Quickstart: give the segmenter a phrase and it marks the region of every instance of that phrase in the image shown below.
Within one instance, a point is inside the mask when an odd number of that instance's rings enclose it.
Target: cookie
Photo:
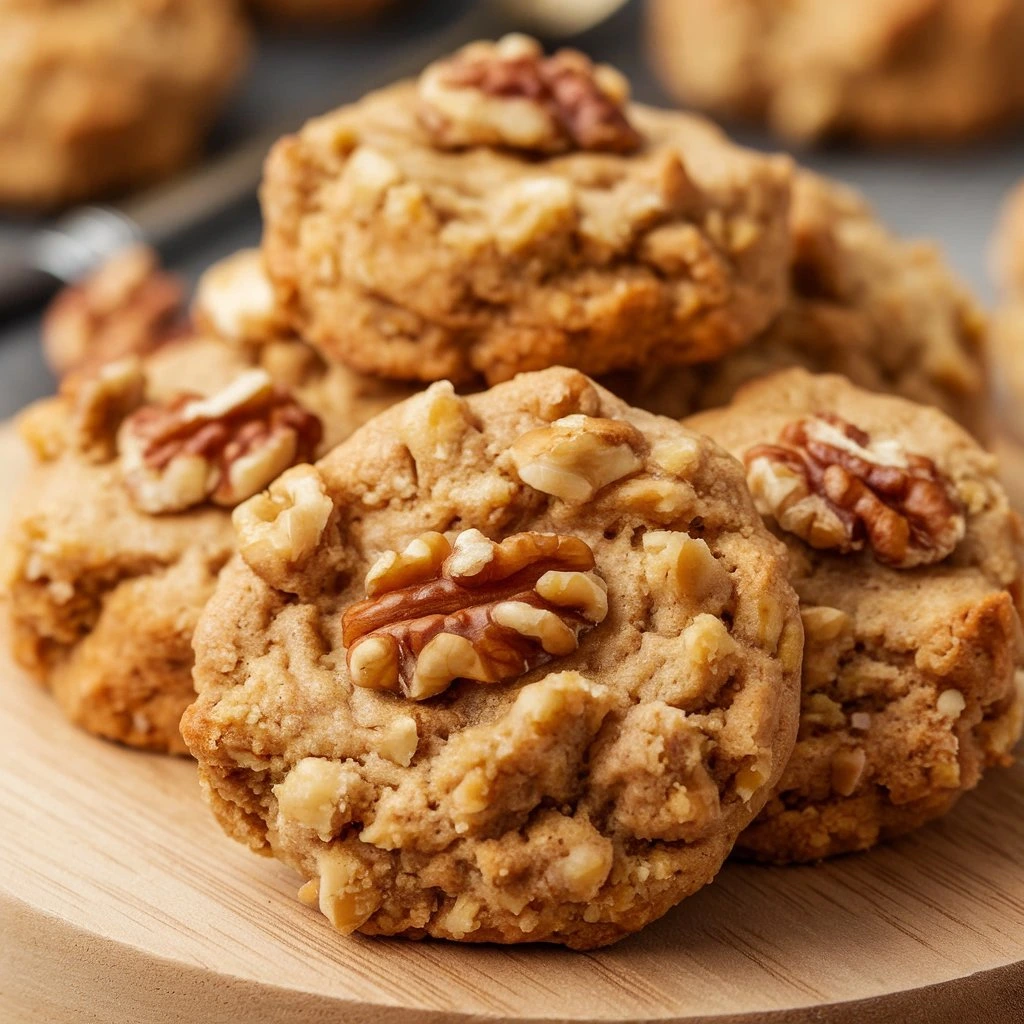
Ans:
[[[792,582],[799,596],[806,638],[799,740],[778,789],[752,826],[739,839],[736,850],[755,859],[777,862],[807,861],[865,848],[909,831],[948,811],[964,791],[974,788],[987,765],[1008,764],[1022,724],[1022,695],[1014,680],[1021,663],[1021,527],[997,478],[996,460],[939,411],[896,398],[869,394],[840,378],[790,370],[744,388],[730,407],[693,416],[687,424],[708,434],[745,462],[748,482],[760,512],[788,547]]]
[[[0,86],[0,205],[51,207],[109,194],[166,176],[192,160],[198,153],[207,130],[245,66],[249,32],[233,0],[42,0],[20,0],[0,5],[0,66],[5,70]]]
[[[1009,193],[1002,209],[991,247],[992,272],[1001,292],[1000,301],[992,322],[991,340],[994,388],[1006,422],[1020,436],[1024,436],[1024,181]]]
[[[181,723],[213,810],[228,833],[259,851],[271,853],[307,878],[299,897],[322,911],[341,932],[510,943],[543,941],[590,949],[639,929],[712,879],[738,832],[756,813],[787,758],[794,735],[802,632],[780,547],[761,525],[736,464],[712,443],[672,422],[630,408],[576,371],[554,367],[461,399],[445,381],[374,419],[315,466],[292,470],[234,514],[240,554],[226,569],[195,635],[197,700]]]
[[[780,135],[799,144],[837,135],[869,142],[930,141],[954,142],[974,137],[1018,119],[1024,112],[1024,71],[1018,58],[1024,42],[1024,7],[1016,0],[884,0],[839,4],[823,0],[648,0],[648,50],[664,87],[682,102],[722,115],[762,120]]]
[[[401,83],[313,121],[275,146],[268,160],[262,192],[265,261],[280,304],[303,339],[360,372],[411,380],[502,381],[522,371],[562,364],[596,374],[656,363],[686,363],[714,358],[749,341],[775,316],[784,300],[790,163],[738,148],[704,120],[627,103],[628,85],[617,72],[569,50],[545,58],[534,41],[511,35],[496,44],[476,43],[427,68],[418,81]]]
[[[791,225],[793,256],[789,270],[791,294],[781,314],[755,342],[717,361],[693,368],[656,369],[618,377],[608,385],[638,406],[676,417],[726,404],[743,384],[794,365],[816,372],[840,373],[869,391],[896,394],[943,410],[982,438],[989,430],[986,379],[986,320],[979,307],[931,244],[901,239],[885,227],[858,193],[836,182],[802,170],[795,176]]]
[[[101,736],[148,749],[184,752],[177,722],[191,699],[192,632],[220,569],[235,550],[230,508],[270,482],[283,469],[332,446],[403,394],[395,384],[371,382],[340,367],[327,367],[313,351],[295,339],[267,336],[258,344],[191,333],[169,341],[146,336],[136,299],[148,290],[144,282],[121,293],[126,323],[119,325],[117,303],[104,304],[99,337],[134,340],[122,359],[80,368],[64,377],[61,396],[37,404],[22,417],[21,429],[38,463],[17,497],[18,510],[4,546],[5,574],[10,596],[8,611],[16,659],[49,687],[70,719]],[[258,289],[246,290],[254,298],[251,311],[224,282],[236,279],[218,266],[200,290],[205,316],[222,324],[259,322]],[[57,302],[66,309],[99,308],[87,284]],[[98,356],[96,341],[83,334],[82,350]],[[183,404],[185,394],[210,396]]]
[[[1004,292],[1024,294],[1024,180],[1008,193],[1001,211],[992,246],[992,269],[997,282]]]

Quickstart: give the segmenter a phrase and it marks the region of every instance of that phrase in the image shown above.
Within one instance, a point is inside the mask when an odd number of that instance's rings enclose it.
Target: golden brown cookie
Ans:
[[[782,307],[788,251],[789,162],[738,148],[704,120],[627,104],[628,86],[618,73],[569,50],[545,58],[534,41],[512,35],[495,44],[477,43],[429,67],[417,82],[401,83],[309,123],[299,134],[280,140],[268,160],[262,194],[265,219],[264,254],[280,305],[304,340],[361,372],[412,380],[501,381],[520,371],[564,364],[596,374],[654,363],[686,363],[716,357],[751,340]]]
[[[181,723],[213,809],[230,835],[285,862],[309,880],[299,894],[343,932],[515,943],[543,941],[590,949],[636,930],[712,879],[738,832],[753,816],[784,765],[794,735],[802,632],[781,551],[753,509],[739,466],[709,441],[671,421],[632,409],[575,371],[554,367],[461,399],[445,381],[377,417],[316,465],[292,470],[234,514],[240,554],[225,571],[195,635],[197,700]]]
[[[791,296],[776,321],[755,342],[715,362],[692,368],[660,369],[617,377],[608,385],[633,403],[666,415],[679,417],[698,409],[725,405],[741,385],[787,367],[800,366],[812,371],[840,373],[867,390],[898,395],[942,409],[980,437],[986,435],[989,426],[986,381],[985,317],[969,293],[951,272],[933,245],[896,237],[875,216],[860,194],[836,182],[802,170],[795,176],[791,225],[793,257],[790,269]]]
[[[0,205],[51,207],[111,193],[167,175],[196,157],[206,132],[244,66],[248,47],[247,28],[234,0],[3,0],[0,4],[0,128]]]
[[[1024,42],[1024,6],[1015,0],[745,0],[647,0],[649,52],[664,85],[682,102],[719,114],[764,120],[783,137],[802,143],[827,136],[855,137],[867,141],[956,141],[976,136],[1019,118],[1024,112],[1024,71],[1019,58]]]
[[[790,370],[744,388],[729,407],[692,417],[687,423],[707,433],[746,463],[748,482],[760,511],[789,548],[791,577],[800,599],[806,638],[799,740],[777,792],[736,845],[741,854],[773,862],[807,861],[867,847],[910,830],[946,812],[963,792],[976,786],[986,766],[1008,763],[1021,730],[1024,705],[1014,677],[1021,664],[1021,525],[998,481],[996,460],[938,410],[857,389],[842,378]]]
[[[9,614],[17,659],[50,688],[69,717],[94,733],[139,747],[184,752],[177,721],[191,699],[192,631],[219,571],[234,549],[230,510],[296,461],[306,461],[349,435],[357,426],[408,393],[397,385],[367,380],[341,367],[327,367],[311,349],[296,340],[270,336],[223,339],[194,333],[168,341],[146,333],[147,324],[157,331],[162,323],[140,314],[139,294],[147,294],[147,284],[109,293],[124,300],[100,303],[90,288],[118,276],[110,270],[58,300],[48,325],[70,317],[89,364],[64,377],[61,396],[37,404],[22,417],[22,431],[37,457],[37,467],[18,495],[18,509],[5,544],[5,576],[10,588]],[[237,292],[238,275],[216,266],[199,291],[205,318],[223,325],[260,323],[259,289],[244,288],[254,305],[248,312]],[[114,362],[98,358],[108,339],[120,339]],[[153,291],[161,293],[160,271],[154,269]],[[92,319],[81,311],[102,308],[102,317]],[[235,258],[227,270],[243,266],[248,256]],[[240,278],[247,287],[255,280],[252,269]]]

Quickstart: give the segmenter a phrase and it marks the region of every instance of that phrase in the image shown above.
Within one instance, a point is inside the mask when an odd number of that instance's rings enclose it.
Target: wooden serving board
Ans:
[[[438,1024],[452,1022],[713,1021],[717,1024],[1008,1024],[1024,1021],[1024,767],[993,774],[948,817],[895,845],[814,867],[778,869],[728,864],[717,881],[642,933],[606,950],[583,954],[545,947],[483,947],[342,937],[294,898],[299,880],[273,861],[261,859],[223,836],[202,803],[191,763],[127,750],[90,738],[66,723],[43,693],[0,652],[0,1020],[5,1024],[335,1024]],[[26,463],[8,431],[0,433],[0,491],[5,503]]]

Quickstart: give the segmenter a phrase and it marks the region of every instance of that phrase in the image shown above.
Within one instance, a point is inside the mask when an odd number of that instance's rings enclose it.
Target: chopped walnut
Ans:
[[[626,421],[592,417],[576,414],[559,419],[550,425],[529,431],[518,438],[511,447],[510,454],[521,481],[535,489],[567,501],[582,502],[590,499],[604,487],[639,470],[643,464],[640,454],[644,441],[639,431]]]
[[[398,692],[418,701],[436,695],[460,677],[488,684],[513,679],[544,663],[577,650],[580,633],[603,621],[608,611],[606,586],[594,570],[594,556],[588,545],[576,537],[534,533],[515,534],[497,544],[473,528],[459,534],[452,545],[439,533],[427,533],[411,542],[402,553],[386,552],[368,571],[366,582],[367,599],[346,609],[342,622],[349,670],[354,686]]]
[[[537,41],[514,33],[494,43],[478,42],[465,47],[455,55],[430,65],[420,77],[421,119],[435,144],[445,149],[484,145],[499,146],[544,153],[559,153],[574,149],[628,153],[638,148],[642,139],[629,122],[625,110],[629,95],[628,82],[610,66],[595,65],[579,51],[562,50],[547,58]]]
[[[58,376],[102,365],[129,355],[146,353],[183,332],[185,324],[183,313],[184,288],[179,280],[161,270],[155,252],[140,245],[126,250],[112,258],[87,279],[62,291],[47,310],[43,325],[43,346],[49,363]]]
[[[780,434],[779,443],[756,445],[745,454],[749,485],[760,513],[775,519],[781,529],[795,534],[813,547],[846,553],[870,546],[877,561],[900,569],[938,562],[952,553],[966,532],[964,507],[952,484],[927,457],[906,452],[896,440],[873,441],[866,432],[832,414],[822,414],[788,424]]]
[[[239,376],[232,384],[210,397],[182,393],[166,404],[143,406],[126,419],[117,437],[125,485],[139,510],[151,513],[180,511],[208,500],[230,508],[260,491],[292,464],[312,459],[322,433],[320,421],[277,387],[264,370],[251,370]]]
[[[315,552],[320,543],[334,508],[318,470],[311,465],[298,465],[287,470],[271,483],[267,491],[255,495],[237,506],[232,516],[239,552],[250,568],[270,584],[281,589],[290,589],[290,575]]]
[[[224,340],[259,344],[290,335],[282,312],[277,308],[273,287],[264,269],[260,251],[246,248],[216,263],[203,274],[198,282],[192,315],[198,325]]]

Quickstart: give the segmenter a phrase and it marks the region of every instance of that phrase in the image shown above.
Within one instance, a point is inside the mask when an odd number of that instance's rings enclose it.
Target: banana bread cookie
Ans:
[[[790,370],[744,388],[730,407],[691,417],[689,425],[706,432],[744,462],[757,507],[789,549],[791,577],[800,599],[806,639],[800,736],[778,790],[736,846],[742,854],[773,862],[807,861],[867,847],[910,830],[946,812],[991,764],[1008,764],[1022,724],[1022,695],[1014,680],[1021,663],[1021,527],[997,478],[996,460],[940,412],[897,398],[868,394],[840,378]]]
[[[640,928],[713,878],[739,831],[751,820],[782,770],[795,734],[802,630],[780,547],[752,506],[739,466],[712,443],[671,421],[630,408],[576,371],[554,367],[461,399],[446,381],[380,415],[314,466],[294,469],[234,513],[240,554],[229,564],[195,634],[197,699],[181,723],[212,807],[228,834],[283,861],[308,878],[299,895],[343,932],[503,942],[549,941],[584,949],[606,944]]]
[[[118,290],[123,306],[90,295],[90,284],[97,284],[108,298],[109,270],[56,301],[77,327],[80,350],[91,354],[87,364],[64,377],[61,396],[37,404],[22,417],[22,431],[38,459],[33,475],[22,485],[3,560],[16,659],[52,689],[67,716],[90,731],[137,747],[185,752],[177,727],[182,710],[193,698],[191,637],[198,615],[234,545],[229,509],[270,482],[283,469],[329,448],[406,393],[394,384],[371,382],[340,367],[327,367],[311,349],[295,340],[265,335],[258,344],[191,333],[170,340],[147,336],[137,300],[140,294],[161,292],[160,270],[153,268],[157,283]],[[205,317],[224,326],[259,323],[258,288],[239,296],[236,277],[215,266],[199,292]],[[117,347],[120,359],[108,362],[97,357],[106,337],[133,343]],[[92,321],[80,311],[103,306],[104,316]],[[99,340],[87,336],[90,323],[99,330]],[[234,258],[228,270],[253,256]]]
[[[987,326],[983,313],[931,244],[901,239],[888,231],[857,192],[839,183],[803,170],[795,176],[791,222],[793,257],[789,270],[791,295],[777,320],[753,343],[717,361],[693,368],[656,369],[629,376],[621,375],[608,385],[633,403],[666,415],[682,416],[699,409],[725,405],[741,385],[781,369],[798,366],[814,371],[840,373],[867,390],[895,394],[942,409],[982,438],[988,431],[985,341]]]
[[[801,143],[827,136],[853,137],[870,142],[915,141],[956,141],[982,134],[1024,115],[1024,69],[1019,58],[1024,42],[1024,5],[1014,0],[801,0],[648,0],[648,34],[651,57],[665,87],[682,102],[720,114],[765,120],[777,134]]]
[[[512,35],[496,43],[476,43],[427,68],[418,81],[401,83],[308,123],[299,134],[281,139],[268,158],[262,194],[265,221],[264,254],[280,305],[302,338],[358,371],[409,380],[501,381],[521,371],[563,364],[596,374],[656,363],[686,363],[714,358],[751,340],[777,313],[784,302],[790,162],[737,148],[703,119],[627,104],[628,86],[618,73],[569,50],[545,58],[536,42]]]
[[[245,65],[249,37],[243,16],[233,0],[0,0],[0,169],[0,205],[48,207],[80,201],[131,187],[166,175],[195,158],[207,130]]]

